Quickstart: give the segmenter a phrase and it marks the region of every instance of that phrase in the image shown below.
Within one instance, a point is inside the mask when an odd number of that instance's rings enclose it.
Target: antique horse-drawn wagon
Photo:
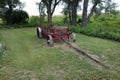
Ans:
[[[70,31],[69,27],[58,26],[54,26],[50,24],[51,25],[48,25],[37,27],[37,34],[38,38],[42,38],[42,37],[47,39],[47,43],[50,45],[53,45],[53,42],[57,40],[59,40],[63,39],[61,40],[66,39],[73,41],[76,41],[76,35]]]

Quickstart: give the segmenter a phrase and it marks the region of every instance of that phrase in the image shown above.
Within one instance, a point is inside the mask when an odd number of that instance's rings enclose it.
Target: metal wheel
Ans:
[[[42,31],[40,27],[37,27],[37,36],[38,38],[42,38]]]
[[[76,37],[75,33],[71,33],[70,37],[70,41],[76,42],[74,41],[76,41]]]
[[[47,39],[47,43],[49,46],[53,46],[53,39],[51,35],[48,35]]]

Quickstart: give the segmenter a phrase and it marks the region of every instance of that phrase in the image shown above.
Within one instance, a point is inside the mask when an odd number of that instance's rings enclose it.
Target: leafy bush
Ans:
[[[38,16],[31,16],[29,19],[29,24],[33,25],[33,26],[41,24],[40,23],[40,17]]]
[[[110,14],[103,14],[101,15],[96,18],[93,18],[95,17],[97,16],[94,16],[92,19],[92,23],[89,22],[87,27],[84,27],[84,28],[79,25],[78,27],[71,27],[71,31],[84,34],[87,35],[101,38],[113,40],[118,41],[120,42],[120,18],[118,17],[120,14],[116,15]]]
[[[53,19],[53,25],[55,25],[62,26],[67,24],[64,24],[63,20],[64,16],[59,16],[61,15],[57,16],[53,16],[52,21]]]
[[[74,26],[70,27],[70,30],[76,33],[79,33],[80,31],[80,27],[78,26]]]
[[[94,22],[98,22],[98,23],[103,25],[104,26],[110,26],[114,27],[116,27],[114,26],[119,27],[120,23],[120,18],[117,16],[120,16],[118,13],[118,15],[108,14],[101,14],[103,15],[99,15],[97,18],[96,17]]]
[[[98,26],[100,25],[96,26],[98,25],[94,26],[95,23],[92,23],[88,24],[88,26],[84,28],[80,27],[81,26],[73,27],[70,28],[72,32],[80,33],[90,36],[98,37],[102,38],[107,39],[118,41],[120,42],[120,31],[119,27],[114,27],[102,26]]]
[[[7,24],[18,24],[23,23],[21,24],[26,23],[27,23],[29,18],[28,14],[26,14],[28,13],[22,10],[16,10],[14,11],[10,13],[8,13],[10,12],[6,13],[5,19],[7,22]]]

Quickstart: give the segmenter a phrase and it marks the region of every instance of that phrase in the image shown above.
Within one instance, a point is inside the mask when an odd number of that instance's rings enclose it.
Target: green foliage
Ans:
[[[4,17],[10,16],[12,12],[18,5],[23,4],[18,0],[0,0],[0,18],[4,19],[2,20],[7,19]]]
[[[117,16],[120,16],[120,14],[115,15],[111,14],[104,14],[97,16],[96,15],[92,17],[90,22],[89,22],[87,27],[83,28],[80,26],[80,24],[77,26],[72,26],[70,27],[71,31],[78,33],[81,33],[87,35],[101,38],[113,40],[118,41],[120,41],[120,25],[119,27],[120,23],[120,18]],[[31,16],[29,19],[29,24],[21,25],[16,25],[18,24],[12,25],[7,26],[9,27],[9,26],[24,27],[32,27],[39,26],[40,24],[40,18],[37,16]],[[53,25],[62,26],[67,26],[70,24],[68,23],[63,23],[64,16],[60,16],[61,15],[57,16],[53,16]],[[45,16],[45,21],[43,18],[43,24],[47,24],[47,19]],[[79,15],[78,17],[80,17]]]
[[[98,3],[98,5],[95,10],[96,15],[97,14],[101,14],[103,10],[104,10],[107,15],[108,13],[111,14],[117,14],[119,12],[115,9],[118,7],[117,3],[116,3],[112,0],[103,0],[105,1],[99,0],[92,0],[92,2],[93,4]]]
[[[22,23],[23,24],[28,22],[29,17],[27,13],[28,12],[26,12],[22,10],[17,10],[13,11],[11,14],[7,14],[8,16],[7,18],[6,16],[7,23],[10,24],[18,24]]]
[[[115,3],[111,0],[106,0],[105,3],[105,13],[111,13],[111,14],[116,12],[117,3]]]
[[[105,14],[103,14],[101,15],[96,18],[94,19],[96,20],[92,20],[92,22],[88,24],[88,26],[84,28],[80,27],[81,26],[71,27],[71,30],[74,32],[80,33],[91,36],[98,37],[102,38],[107,39],[118,41],[120,41],[120,25],[119,27],[120,23],[120,18],[118,16],[120,15],[107,14],[109,15]],[[95,15],[94,17],[96,17]]]
[[[44,24],[45,20],[45,16],[42,15],[40,18],[39,23],[40,26]]]
[[[68,23],[65,23],[63,22],[64,16],[58,15],[59,16],[55,16],[51,17],[53,18],[53,25],[63,26],[67,24]]]
[[[34,25],[32,26],[36,26],[37,24],[37,27],[40,23],[40,17],[38,16],[31,16],[29,19],[29,24]]]
[[[98,4],[102,2],[102,0],[92,0],[91,2],[94,4]]]
[[[98,23],[104,25],[102,26],[114,27],[118,27],[120,23],[120,19],[117,17],[120,15],[107,14],[103,14],[105,15],[100,15],[96,20],[100,22]]]
[[[60,12],[64,14],[63,22],[64,24],[70,22],[69,19],[70,21],[69,14],[69,9],[71,9],[67,7],[69,6],[65,6],[63,9],[63,10],[64,11]]]
[[[90,26],[89,24],[89,26],[85,28],[75,27],[71,27],[71,31],[75,32],[80,33],[91,36],[98,37],[102,38],[107,39],[118,41],[120,42],[120,32],[119,28],[106,27],[98,26],[94,26],[94,24]]]

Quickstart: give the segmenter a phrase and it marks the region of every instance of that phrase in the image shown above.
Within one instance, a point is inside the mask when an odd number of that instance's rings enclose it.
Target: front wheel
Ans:
[[[76,42],[74,41],[76,41],[76,37],[75,33],[71,33],[70,36],[70,41]]]
[[[53,46],[53,39],[51,35],[48,35],[47,38],[47,43],[49,46]]]

